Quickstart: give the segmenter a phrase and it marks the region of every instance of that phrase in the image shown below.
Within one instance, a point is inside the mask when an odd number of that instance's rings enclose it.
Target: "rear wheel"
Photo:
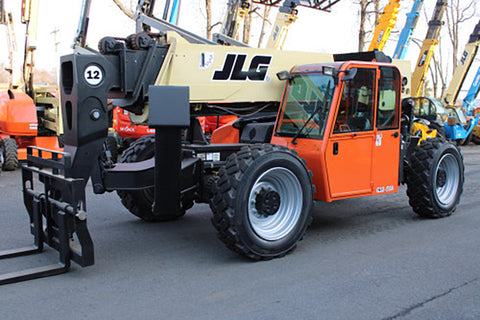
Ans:
[[[102,152],[106,152],[109,151],[112,162],[115,163],[118,161],[119,152],[118,151],[117,141],[116,141],[115,137],[111,136],[107,136],[106,141],[105,139],[104,149],[106,149]],[[108,157],[105,154],[106,158]]]
[[[0,142],[0,152],[2,153],[3,157],[3,165],[2,167],[4,171],[12,171],[17,169],[18,165],[18,160],[17,145],[14,139],[12,138],[5,138],[7,139],[2,139]]]
[[[480,137],[472,134],[472,142],[478,145],[480,145]]]
[[[219,172],[219,178],[213,187],[213,197],[210,203],[213,213],[212,222],[218,232],[219,239],[230,249],[254,260],[269,259],[282,256],[295,248],[298,241],[302,239],[312,220],[313,188],[311,181],[311,176],[304,163],[298,156],[285,148],[272,145],[253,145],[244,147],[238,152],[230,156]]]
[[[154,188],[147,188],[149,189],[135,190],[119,190],[117,193],[121,199],[122,204],[134,215],[146,221],[159,221],[170,220],[178,218],[184,214],[186,210],[193,206],[193,201],[191,200],[182,199],[181,207],[182,213],[178,216],[174,217],[168,216],[170,217],[157,216],[153,214],[152,208],[154,200]],[[154,151],[155,139],[154,135],[148,135],[138,139],[129,146],[122,154],[120,161],[122,163],[127,163],[143,161],[154,157]]]
[[[407,193],[409,198],[409,202],[415,212],[422,217],[433,218],[439,218],[448,216],[452,214],[456,208],[463,190],[464,172],[463,158],[458,148],[452,143],[435,139],[427,139],[414,149],[410,158],[406,171]]]

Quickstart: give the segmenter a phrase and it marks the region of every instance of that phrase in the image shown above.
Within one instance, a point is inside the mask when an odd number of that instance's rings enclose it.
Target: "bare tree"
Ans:
[[[211,14],[211,0],[205,0],[206,14],[206,22],[207,24],[206,29],[206,33],[207,39],[210,39],[211,41],[212,33]]]
[[[462,23],[463,23],[474,17],[476,12],[475,3],[476,0],[471,0],[465,4],[465,0],[450,0],[446,13],[446,18],[448,30],[449,37],[452,48],[452,73],[457,65],[457,60],[459,45],[459,31]],[[461,1],[463,5],[459,5]]]
[[[268,17],[270,12],[271,6],[265,6],[264,8],[264,12],[262,18],[263,20],[260,35],[259,34],[258,47],[260,48],[265,35],[265,30],[267,23],[269,23]]]
[[[244,17],[243,39],[243,43],[248,44],[249,44],[250,37],[251,31],[252,13],[251,9],[250,11],[249,9],[248,12]]]
[[[380,4],[380,0],[360,0],[358,4],[359,4],[360,8],[360,21],[358,39],[359,40],[358,47],[358,51],[363,51],[365,48],[366,36],[372,32],[371,27],[369,21],[370,21],[370,17],[373,12],[374,16],[374,21],[373,26],[375,26],[378,21],[380,14],[379,10]],[[370,11],[370,9],[373,5],[373,11]]]

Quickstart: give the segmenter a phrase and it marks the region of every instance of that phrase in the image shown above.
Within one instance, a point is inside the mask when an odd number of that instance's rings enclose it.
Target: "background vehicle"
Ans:
[[[416,122],[414,131],[421,130],[417,133],[426,137],[435,137],[436,135],[431,131],[436,130],[441,137],[450,139],[458,145],[464,144],[470,142],[471,133],[476,123],[478,123],[478,117],[469,119],[466,118],[464,114],[460,109],[450,106],[445,106],[440,100],[429,97],[420,97],[416,98],[411,98],[415,105],[414,110],[414,116],[421,120]]]
[[[450,119],[446,122],[445,127],[447,137],[460,143],[469,143],[472,139],[473,128],[478,125],[479,117],[474,117],[468,120],[464,113],[465,109],[456,106],[457,98],[474,59],[477,54],[480,43],[480,21],[475,27],[469,38],[464,50],[461,58],[455,69],[453,76],[447,88],[442,97],[442,102],[446,104]]]
[[[400,34],[393,56],[394,59],[404,59],[413,35],[413,32],[416,26],[420,12],[420,10],[423,4],[423,0],[415,0],[412,7],[411,11],[407,15],[407,19],[405,25]]]
[[[23,0],[22,5],[22,22],[26,24],[26,39],[23,70],[23,83],[12,83],[8,92],[0,92],[0,151],[4,157],[3,170],[15,170],[18,165],[18,160],[25,160],[27,156],[26,146],[36,146],[52,150],[60,151],[57,135],[62,133],[62,121],[60,114],[58,93],[56,88],[43,86],[34,86],[33,82],[34,72],[34,54],[36,47],[36,28],[39,0]],[[49,152],[42,155],[48,156]]]
[[[376,49],[382,51],[387,41],[390,36],[392,30],[395,26],[400,5],[400,0],[391,0],[384,8],[382,13],[379,18],[378,22],[374,30],[373,38],[367,51],[372,51]]]
[[[429,26],[418,57],[416,66],[412,76],[412,86],[411,97],[418,97],[422,95],[424,84],[428,70],[435,48],[439,42],[439,37],[442,24],[442,18],[447,6],[447,2],[442,0],[438,0],[435,6],[433,16],[429,22]]]

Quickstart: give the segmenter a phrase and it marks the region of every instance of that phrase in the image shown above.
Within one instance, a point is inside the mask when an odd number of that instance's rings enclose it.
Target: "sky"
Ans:
[[[330,13],[303,7],[298,7],[298,18],[291,28],[284,46],[284,50],[330,53],[353,52],[358,50],[358,27],[359,21],[357,0],[342,0],[333,7]],[[58,66],[59,56],[73,52],[71,47],[78,25],[82,0],[40,0],[37,47],[35,58],[36,68],[52,70]],[[105,36],[114,36],[125,37],[135,31],[135,23],[120,11],[112,0],[92,0],[87,40],[91,47],[96,48],[99,40]],[[179,26],[200,35],[205,36],[205,12],[203,0],[183,0],[179,20]],[[23,41],[25,28],[20,22],[20,14],[21,0],[5,0],[5,9],[14,14],[15,27],[19,56],[23,56]],[[397,39],[406,19],[406,13],[410,11],[413,1],[403,0],[401,6],[396,26],[384,50],[387,55],[393,55]],[[423,9],[413,37],[421,42],[426,35],[427,21],[431,18],[436,0],[425,0]],[[480,17],[480,4],[475,17],[463,25],[460,31],[460,52],[463,48]],[[222,22],[226,7],[226,0],[213,0],[213,22]],[[419,47],[412,43],[406,58],[414,65],[418,57]],[[255,18],[251,42],[256,45],[261,22],[260,18]],[[8,64],[8,51],[6,45],[0,45],[0,63]],[[161,17],[164,6],[164,0],[157,0],[155,14]],[[6,44],[6,28],[0,25],[0,44]],[[132,8],[138,0],[121,0],[126,7]],[[470,74],[471,78],[479,66],[480,56],[473,65]],[[274,21],[277,10],[273,9],[270,14],[270,20]],[[446,41],[446,30],[444,26],[441,33]],[[444,53],[449,64],[451,59],[448,55]],[[220,32],[220,26],[216,26],[215,32]],[[465,2],[470,0],[459,0]]]

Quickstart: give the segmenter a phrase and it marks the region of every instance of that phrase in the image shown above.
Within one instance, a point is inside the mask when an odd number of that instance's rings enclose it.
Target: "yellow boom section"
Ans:
[[[297,11],[296,9],[289,13],[285,12],[280,12],[277,14],[275,23],[273,26],[272,31],[266,46],[268,48],[274,48],[280,50],[282,49],[288,33],[292,24],[296,21],[297,17]]]
[[[438,0],[435,7],[433,16],[429,23],[429,27],[424,41],[423,42],[422,46],[412,78],[412,83],[411,88],[413,97],[417,97],[421,95],[428,70],[436,45],[439,43],[439,35],[442,23],[442,18],[447,6],[447,0]]]
[[[480,21],[479,21],[470,37],[468,42],[466,45],[461,58],[455,69],[454,74],[449,84],[449,85],[442,98],[441,101],[448,105],[454,106],[458,95],[466,76],[477,53],[480,42]]]
[[[368,51],[372,51],[376,49],[382,51],[390,35],[392,30],[395,26],[400,5],[400,0],[391,0],[385,7],[374,30],[374,35],[369,47]]]

